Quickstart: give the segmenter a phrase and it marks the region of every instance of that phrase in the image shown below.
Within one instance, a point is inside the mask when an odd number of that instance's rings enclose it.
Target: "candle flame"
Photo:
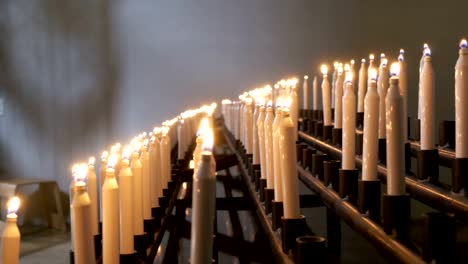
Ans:
[[[90,166],[94,166],[95,162],[95,160],[96,160],[94,156],[91,156],[88,161],[88,165]]]
[[[322,64],[321,67],[321,72],[323,75],[327,75],[328,73],[328,66],[326,64]]]
[[[430,48],[429,47],[427,43],[424,43],[423,46],[423,50],[425,50],[426,48]]]
[[[208,129],[204,134],[203,137],[202,150],[204,151],[208,151],[212,152],[213,151],[214,139],[213,131],[212,129]]]
[[[364,58],[362,58],[361,61],[362,64],[365,64],[366,63],[366,59]]]
[[[375,57],[374,58],[374,54],[370,54],[369,56],[369,60],[372,61],[373,61]]]
[[[387,58],[383,58],[381,62],[381,64],[384,68],[385,67],[388,65],[388,59]]]
[[[461,48],[459,49],[466,48],[468,47],[468,43],[466,39],[464,37],[460,42],[459,47]]]
[[[101,156],[101,160],[103,161],[107,160],[107,159],[109,155],[108,151],[106,150],[102,152]]]
[[[276,89],[279,89],[280,87],[280,85],[278,83],[274,85],[275,90]]]
[[[8,207],[7,213],[9,214],[13,213],[16,214],[20,206],[20,200],[17,196],[13,196],[15,197],[10,198],[7,203],[7,209]]]
[[[72,169],[72,172],[75,183],[76,182],[84,181],[86,177],[88,172],[88,168],[87,164],[83,163],[79,163],[81,164],[75,164]]]
[[[400,53],[398,57],[398,61],[403,62],[404,60],[404,53],[405,53],[403,49],[400,49]]]
[[[205,117],[201,120],[198,131],[197,132],[197,136],[202,136],[209,128],[210,130],[209,121],[207,117],[206,117]]]
[[[339,67],[339,62],[338,61],[334,61],[334,63],[333,64],[335,69],[337,69],[338,65]]]
[[[429,56],[430,58],[431,54],[432,56],[430,48],[425,48],[424,52],[424,56]]]
[[[192,169],[196,168],[195,167],[195,163],[193,159],[191,160],[190,160],[189,164],[189,168]]]
[[[345,64],[344,66],[344,70],[345,72],[349,72],[351,68],[349,64]]]
[[[380,56],[381,59],[385,58],[387,56],[383,53],[381,53]]]
[[[162,135],[165,136],[169,133],[170,128],[168,126],[164,126],[161,131]]]
[[[355,64],[355,60],[353,59],[351,59],[350,64],[353,65]]]
[[[304,78],[306,80],[308,80],[309,76],[308,78],[308,75],[305,75]]]
[[[351,71],[347,71],[345,75],[345,82],[348,83],[352,83],[353,81],[353,72]]]
[[[267,105],[268,108],[270,108],[274,105],[273,104],[272,100],[268,100]]]
[[[371,81],[376,81],[377,79],[377,70],[375,68],[371,68],[369,71],[369,77]]]
[[[223,104],[221,105],[225,105],[232,104],[232,101],[228,99],[223,99],[221,103]]]
[[[111,154],[108,160],[107,165],[108,168],[114,168],[118,161],[118,158],[116,154]]]
[[[252,104],[253,101],[251,97],[247,97],[245,100],[245,103],[249,105]]]
[[[132,151],[131,145],[125,145],[122,151],[122,158],[128,160],[130,158]]]
[[[395,62],[391,64],[391,66],[390,70],[391,76],[399,76],[400,71],[400,67],[399,63]]]

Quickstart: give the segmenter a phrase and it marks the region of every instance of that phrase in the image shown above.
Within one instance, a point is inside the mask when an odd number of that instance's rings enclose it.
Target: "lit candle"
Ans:
[[[353,83],[353,76],[351,71],[347,71],[346,80],[344,96],[342,97],[343,109],[343,127],[342,136],[343,144],[342,148],[343,152],[342,161],[342,170],[351,170],[355,169],[355,137],[356,111],[355,113],[356,105],[356,97],[354,92]]]
[[[362,180],[367,181],[372,181],[377,180],[378,148],[378,137],[379,115],[379,96],[377,92],[377,85],[376,83],[377,73],[376,69],[372,69],[369,73],[370,81],[365,98],[364,107],[364,130],[363,153]]]
[[[434,71],[433,72],[431,52],[428,47],[425,52],[424,63],[422,71],[422,77],[421,92],[420,96],[422,105],[421,106],[421,127],[420,125],[421,133],[421,150],[431,150],[435,148],[435,139],[434,135],[435,129],[435,110],[434,112],[435,98]]]
[[[257,121],[259,116],[260,110],[260,106],[257,101],[258,101],[258,97],[255,101],[255,103],[256,103],[252,122],[253,130],[253,164],[260,164],[260,148],[258,134],[258,128]]]
[[[387,136],[386,140],[387,150],[387,195],[403,195],[405,192],[405,175],[404,146],[405,142],[402,133],[402,108],[403,100],[399,90],[398,78],[399,70],[399,64],[394,62],[391,66],[391,72],[392,76],[390,79],[390,86],[385,100],[386,102],[386,122]]]
[[[403,115],[403,122],[402,126],[404,139],[405,143],[407,142],[408,138],[408,123],[407,118],[408,120],[407,107],[407,74],[406,63],[404,59],[404,50],[400,48],[400,53],[398,59],[400,69],[399,78],[399,83],[400,93],[403,99],[403,109],[402,107]],[[421,100],[421,96],[419,96],[419,100]]]
[[[87,168],[86,164],[79,164],[74,172],[74,192],[73,199],[71,203],[71,207],[73,220],[72,230],[73,236],[74,258],[74,264],[80,264],[95,263],[95,258],[94,241],[92,232],[91,209],[91,203],[90,198],[86,190],[86,185],[85,180],[87,172]],[[103,193],[103,198],[105,198],[105,193]],[[11,262],[3,262],[7,264]],[[103,220],[106,219],[104,215]]]
[[[343,118],[342,119],[343,109],[342,102],[343,92],[343,83],[344,79],[343,72],[343,66],[340,62],[337,67],[337,74],[335,84],[335,99],[336,97],[334,108],[334,128],[336,129],[340,129],[342,128],[342,124]],[[349,64],[346,64],[345,67],[347,71],[348,73],[349,71]]]
[[[304,76],[303,87],[303,108],[304,110],[308,110],[309,108],[309,104],[308,100],[309,100],[308,81],[308,76],[306,75]]]
[[[160,156],[161,160],[161,168],[162,176],[161,174],[162,183],[161,187],[165,188],[171,177],[171,159],[170,138],[169,134],[170,130],[168,127],[163,127],[162,131],[161,140],[160,145],[161,143],[161,150],[160,148],[161,154]]]
[[[212,153],[213,147],[213,132],[210,128],[203,137],[203,143],[200,161],[198,168],[197,173],[193,175],[193,184],[192,199],[193,203],[192,214],[192,223],[190,245],[191,252],[190,263],[197,264],[212,263],[213,236],[216,194],[216,178],[214,169],[215,163]]]
[[[184,120],[181,118],[180,118],[178,123],[177,130],[178,148],[178,160],[183,160],[185,155],[185,151],[184,146],[185,142],[184,141],[184,127],[183,129],[184,124]]]
[[[295,78],[289,80],[290,82],[289,86],[291,89],[289,95],[291,99],[291,103],[290,112],[291,118],[292,118],[295,131],[295,138],[297,141],[298,137],[298,126],[299,112],[298,97],[296,89],[296,85],[298,80]]]
[[[274,185],[274,177],[273,172],[274,174],[273,153],[273,124],[274,116],[273,112],[272,101],[269,101],[267,107],[267,111],[264,122],[265,154],[266,169],[267,187],[268,189],[272,189]]]
[[[21,235],[19,229],[17,225],[17,211],[20,205],[20,200],[16,196],[9,199],[7,207],[8,207],[7,218],[6,224],[3,230],[1,238],[1,257],[2,263],[9,264],[19,264],[20,246],[20,239]]]
[[[160,149],[160,128],[155,128],[154,135],[152,142],[150,155],[150,159],[153,165],[153,168],[151,177],[153,181],[154,191],[150,194],[152,194],[152,207],[155,208],[159,206],[159,202],[158,198],[162,196],[162,191],[161,172],[161,168]]]
[[[109,155],[108,151],[103,151],[101,155],[101,162],[99,176],[100,185],[99,192],[99,204],[100,202],[99,211],[100,222],[102,222],[102,215],[103,217],[102,208],[102,187],[104,183],[106,175],[107,159]],[[72,186],[74,184],[73,180],[72,182]],[[71,198],[73,197],[71,196],[70,196]]]
[[[383,99],[387,97],[386,96],[388,87],[388,73],[387,60],[384,56],[381,60],[381,63],[379,69],[379,74],[377,83],[377,87],[379,95],[379,98],[381,98],[380,102],[379,113],[379,139],[387,138],[386,137],[386,100]]]
[[[247,99],[246,97],[245,116],[245,130],[246,146],[246,150],[248,154],[252,154],[253,152],[253,102],[252,98],[248,97]]]
[[[141,151],[140,159],[142,166],[142,188],[143,194],[143,217],[146,221],[152,218],[151,211],[151,186],[150,188],[151,183],[149,169],[149,154],[147,150],[148,140],[149,139],[145,139],[142,146]]]
[[[313,106],[312,106],[315,111],[319,110],[319,94],[318,81],[317,76],[314,76],[313,85]]]
[[[98,212],[98,193],[97,178],[94,170],[95,158],[90,156],[88,164],[87,181],[87,186],[89,197],[91,201],[91,216],[90,214],[92,225],[91,224],[92,233],[93,235],[97,235],[99,233]]]
[[[294,126],[288,110],[286,107],[283,111],[283,116],[280,128],[281,133],[280,140],[280,150],[282,162],[281,167],[282,171],[283,193],[284,214],[284,218],[289,219],[299,218],[300,216],[299,196],[298,187],[298,179],[296,163],[297,160],[295,144],[296,145]]]
[[[129,159],[132,151],[130,145],[123,147],[123,158],[119,176],[120,206],[120,254],[124,255],[133,254],[134,252],[134,233],[132,228],[128,228],[133,226],[133,204],[132,199],[134,194],[133,191],[133,176],[131,168],[129,166]]]
[[[102,239],[103,247],[103,264],[112,263],[119,263],[119,254],[120,238],[118,230],[120,229],[119,224],[119,187],[115,177],[115,172],[114,168],[119,158],[113,154],[109,156],[106,172],[106,176],[102,190],[103,202],[102,200],[103,212],[102,234],[103,240]],[[76,249],[75,251],[75,257],[77,254]]]
[[[328,68],[324,63],[321,67],[321,71],[323,75],[322,88],[322,96],[323,112],[324,126],[328,126],[332,125],[331,116],[331,111],[330,90],[330,82],[329,84],[327,73],[328,75]]]
[[[266,172],[267,168],[266,161],[266,152],[265,137],[264,122],[266,115],[265,105],[261,105],[259,114],[257,122],[258,132],[259,146],[260,154],[261,174],[261,179],[266,179]]]
[[[364,112],[364,99],[366,95],[367,83],[367,76],[365,66],[366,60],[363,58],[361,61],[361,66],[359,71],[358,84],[358,105],[357,112],[360,113]]]
[[[425,54],[426,49],[429,48],[428,44],[424,43],[423,45],[423,49],[420,61],[419,68],[419,72],[418,99],[418,108],[417,119],[420,120],[421,118],[420,114],[421,110],[421,96],[420,96],[422,93],[421,88],[423,80],[423,69]]]
[[[456,123],[455,121],[456,129],[456,147],[455,152],[456,158],[468,158],[468,89],[468,46],[467,42],[464,38],[460,43],[459,56],[455,68],[455,105]]]
[[[333,65],[334,66],[334,70],[332,75],[331,86],[331,103],[330,107],[334,107],[335,105],[335,97],[336,81],[338,73],[338,70],[339,62],[337,62],[335,61]]]
[[[374,54],[370,54],[369,57],[369,65],[367,71],[367,82],[370,82],[370,78],[369,75],[370,71],[374,68],[374,58],[375,60]]]
[[[281,166],[282,160],[281,162],[280,141],[280,131],[281,133],[280,127],[282,119],[282,109],[280,105],[282,103],[279,98],[276,103],[276,107],[275,116],[272,127],[273,133],[273,165],[274,188],[274,195],[275,201],[279,202],[283,201],[283,188],[282,175]]]
[[[133,181],[133,195],[132,199],[133,203],[133,217],[134,215],[133,224],[133,232],[135,236],[139,236],[144,235],[143,214],[143,198],[142,191],[143,193],[142,178],[142,165],[139,159],[139,151],[141,147],[140,141],[136,138],[132,140],[132,144],[133,152],[131,158],[131,166]]]

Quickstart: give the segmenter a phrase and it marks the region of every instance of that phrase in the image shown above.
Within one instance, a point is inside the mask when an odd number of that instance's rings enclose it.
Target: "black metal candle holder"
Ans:
[[[376,222],[380,222],[380,213],[381,191],[381,182],[378,180],[358,180],[358,207],[359,211],[363,214],[367,214],[370,219]]]
[[[134,235],[134,248],[136,251],[137,256],[139,256],[139,258],[146,258],[146,250],[149,244],[148,243],[146,234],[141,234],[143,235]]]
[[[165,196],[161,197],[158,198],[159,204],[163,211],[165,211],[166,207],[167,208],[169,200],[169,197]]]
[[[458,193],[464,188],[465,188],[465,196],[467,196],[468,194],[468,180],[464,178],[468,176],[468,158],[455,158],[453,162],[452,173],[452,188],[453,192]]]
[[[296,155],[297,161],[301,162],[302,164],[303,154],[303,150],[307,148],[308,146],[307,144],[299,142],[296,142]]]
[[[416,141],[420,141],[420,119],[416,119],[418,118],[414,119],[415,120],[414,137]]]
[[[69,262],[70,264],[74,264],[75,263],[74,260],[74,253],[71,249],[69,252]]]
[[[323,162],[324,178],[324,182],[325,186],[331,186],[337,193],[339,190],[339,178],[340,160],[327,160]]]
[[[305,131],[308,134],[315,135],[315,128],[316,120],[308,119],[307,122],[308,123],[307,128],[309,128]]]
[[[260,170],[255,170],[254,173],[254,187],[255,191],[259,191],[260,187],[261,175],[261,170],[259,169]]]
[[[259,194],[259,198],[261,202],[264,202],[265,200],[265,192],[267,191],[265,191],[267,187],[267,179],[260,179],[259,192],[258,190]]]
[[[341,147],[342,143],[342,129],[340,128],[333,128],[332,133],[332,145],[339,146]]]
[[[319,153],[315,153],[317,154],[312,154],[312,166],[311,170],[312,174],[313,175],[317,177],[321,180],[323,181],[324,179],[324,175],[323,162],[326,160],[328,160],[328,156],[327,154]]]
[[[265,188],[264,190],[265,200],[265,210],[267,214],[271,213],[272,211],[272,204],[274,200],[274,189]]]
[[[296,264],[321,263],[326,263],[326,245],[327,241],[324,237],[318,236],[302,236],[297,238],[296,239],[296,249],[294,252],[294,260]]]
[[[363,151],[363,131],[356,131],[356,140],[355,149],[356,155],[362,155]]]
[[[139,263],[137,262],[138,260],[137,255],[135,253],[133,254],[120,254],[120,264],[130,264]]]
[[[408,239],[409,234],[410,218],[410,196],[406,194],[402,195],[392,195],[384,194],[383,199],[383,224],[384,230],[387,234],[396,236],[396,238],[404,241]]]
[[[444,147],[444,148],[455,149],[455,121],[452,121],[444,120],[440,123],[439,130],[439,146]]]
[[[303,148],[302,159],[302,166],[307,169],[308,168],[309,170],[312,166],[312,155],[316,153],[316,150],[308,147],[304,149]]]
[[[272,229],[275,230],[276,230],[281,227],[282,223],[281,220],[283,216],[283,202],[281,201],[273,201],[272,204]]]
[[[456,233],[456,223],[455,218],[452,214],[448,214],[439,212],[430,212],[425,214],[424,225],[423,254],[423,258],[426,262],[431,263],[435,260],[435,263],[455,263]]]
[[[313,110],[314,112],[314,120],[322,120],[323,118],[323,111],[321,110]]]
[[[358,181],[359,170],[355,169],[347,170],[339,169],[339,194],[341,198],[345,198],[347,197],[349,202],[354,205],[358,204],[357,203]]]
[[[331,142],[332,140],[333,126],[331,125],[324,125],[323,128],[323,140],[327,142]]]
[[[361,129],[361,131],[364,127],[364,112],[357,112],[356,115],[356,127],[357,129]]]
[[[96,234],[98,235],[94,235],[94,240],[95,258],[97,259],[101,257],[102,255],[102,234]]]
[[[306,110],[305,111],[305,116],[310,120],[314,118],[314,110],[308,109]]]
[[[159,207],[153,207],[152,210],[152,216],[155,221],[155,228],[156,230],[160,228],[161,224],[161,221],[164,215],[164,210],[163,208],[158,206]]]
[[[404,150],[405,168],[405,172],[407,173],[411,173],[411,144],[408,142],[407,141],[404,145]]]
[[[150,244],[152,243],[154,239],[154,235],[156,231],[155,224],[155,219],[153,218],[149,219],[144,219],[144,230],[146,234],[146,238],[148,242],[148,244]]]
[[[284,253],[289,253],[295,247],[297,238],[305,235],[307,225],[305,216],[302,215],[298,218],[294,218],[290,219],[283,217],[281,218],[282,224],[282,233],[281,231],[282,239],[282,245]]]
[[[380,163],[384,165],[386,165],[386,139],[384,138],[379,138],[378,141],[378,158]]]
[[[417,179],[424,180],[429,179],[431,182],[436,183],[438,182],[439,172],[439,158],[437,149],[430,150],[419,150],[417,153]]]
[[[252,165],[253,169],[253,173],[248,176],[252,177],[250,178],[251,182],[255,182],[255,176],[257,169],[260,173],[261,168],[260,164],[254,164]]]
[[[320,138],[318,139],[323,139],[323,128],[324,130],[323,122],[321,121],[317,121],[315,124],[315,137]]]

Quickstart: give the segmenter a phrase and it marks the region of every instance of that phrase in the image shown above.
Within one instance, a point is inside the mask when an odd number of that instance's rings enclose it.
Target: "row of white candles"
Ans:
[[[184,152],[188,149],[194,129],[202,116],[213,114],[217,104],[186,111],[178,117],[163,123],[162,127],[155,128],[150,134],[143,133],[132,139],[130,143],[122,148],[120,144],[113,145],[109,151],[104,151],[101,160],[101,188],[98,188],[94,166],[94,158],[90,158],[90,162],[75,165],[72,170],[74,179],[71,188],[71,209],[72,247],[75,263],[95,263],[94,254],[93,235],[98,235],[98,208],[101,208],[102,231],[103,263],[119,263],[120,255],[134,254],[134,236],[144,235],[144,220],[152,220],[151,209],[159,206],[157,198],[162,197],[162,191],[170,180],[171,174],[171,167],[170,152],[176,141],[170,138],[177,138],[179,152]],[[101,200],[100,207],[97,198],[100,193]]]

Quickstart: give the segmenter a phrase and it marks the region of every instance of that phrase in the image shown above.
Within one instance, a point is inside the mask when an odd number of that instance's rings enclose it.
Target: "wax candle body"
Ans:
[[[138,156],[139,154],[135,151],[132,155],[132,159],[131,166],[133,181],[133,194],[132,198],[133,210],[133,231],[134,235],[144,235],[143,216],[143,203],[142,198],[143,200],[142,189],[143,189],[142,182],[142,166]]]
[[[343,152],[342,161],[342,169],[346,170],[350,170],[355,169],[355,137],[356,111],[355,113],[356,105],[356,98],[352,82],[346,82],[345,92],[342,99],[343,107],[343,123],[342,138],[343,144],[342,148]]]
[[[132,201],[134,193],[133,192],[133,177],[131,169],[129,168],[129,164],[128,160],[124,159],[120,170],[119,181],[119,189],[120,193],[119,197],[120,201],[120,254],[134,254],[134,234],[133,229],[128,227],[133,227],[133,203]]]
[[[149,169],[149,154],[145,146],[143,146],[141,150],[141,154],[140,158],[142,166],[142,181],[143,203],[143,217],[146,221],[147,220],[152,218],[151,213],[151,189],[150,185],[151,185]]]
[[[75,183],[75,192],[73,197],[71,209],[73,210],[73,227],[74,261],[75,264],[80,264],[95,263],[94,241],[92,232],[91,209],[91,202],[88,194],[86,191],[86,186],[84,182],[80,181]],[[105,193],[103,193],[103,198],[105,197]],[[106,219],[104,215],[103,221]],[[105,207],[102,211],[105,212]],[[9,263],[8,261],[3,263]]]
[[[192,223],[190,245],[191,252],[190,263],[195,264],[199,264],[212,263],[213,236],[216,193],[216,178],[212,168],[213,166],[213,160],[212,153],[207,151],[202,152],[199,167],[195,175],[194,173],[192,199],[193,203],[192,216]]]
[[[386,141],[387,149],[387,195],[403,195],[405,192],[405,175],[404,170],[405,166],[404,159],[404,142],[402,132],[402,97],[399,92],[398,81],[398,77],[392,77],[390,80],[390,87],[386,99],[386,123],[387,121],[386,129],[387,137]]]
[[[379,139],[382,139],[386,137],[386,100],[383,98],[386,98],[388,86],[388,82],[389,72],[387,66],[382,66],[379,72],[379,78],[378,76],[377,86],[379,97],[381,100],[379,102],[379,130],[378,128],[379,134]]]
[[[88,193],[91,203],[91,216],[90,214],[91,222],[92,235],[96,235],[99,233],[98,212],[98,194],[97,179],[96,175],[94,171],[94,165],[89,165],[88,167],[87,182]]]
[[[19,229],[17,225],[17,215],[14,213],[9,213],[7,217],[6,223],[3,230],[1,238],[1,263],[10,264],[19,264],[20,246],[20,241],[21,235]]]
[[[288,219],[299,218],[300,216],[299,196],[298,187],[298,180],[296,163],[297,161],[295,145],[294,128],[293,122],[289,115],[289,111],[283,109],[283,116],[280,128],[281,133],[280,138],[280,147],[282,163],[281,166],[282,171],[283,193],[284,218]]]
[[[308,110],[309,108],[309,94],[308,81],[308,77],[306,76],[304,77],[303,86],[303,109]]]
[[[290,113],[291,118],[293,122],[295,133],[295,138],[297,141],[298,137],[298,127],[299,111],[297,90],[295,87],[292,87],[291,89],[290,96],[291,100]]]
[[[403,122],[402,126],[404,141],[407,142],[408,140],[408,123],[407,118],[408,120],[407,107],[407,70],[406,63],[404,60],[403,53],[401,53],[399,59],[400,70],[399,77],[399,84],[400,94],[402,97],[402,112],[403,118],[402,122]],[[421,99],[421,96],[419,96],[419,99]]]
[[[342,101],[343,95],[343,83],[344,79],[343,73],[339,72],[336,78],[335,91],[335,99],[336,97],[334,108],[335,115],[334,116],[334,128],[338,128],[338,129],[342,128],[343,120],[343,99]]]
[[[107,159],[102,159],[101,162],[100,170],[99,174],[100,188],[98,188],[99,190],[99,220],[102,224],[102,215],[103,217],[102,208],[102,187],[104,183],[106,175],[106,173]],[[72,197],[71,195],[70,197]]]
[[[184,125],[184,121],[182,120],[180,120],[178,124],[177,130],[178,148],[178,160],[183,160],[185,155],[184,144],[185,144],[184,139],[183,131],[184,131],[183,127]]]
[[[313,110],[319,110],[319,94],[318,81],[316,76],[314,76],[313,85],[313,89],[312,93],[313,97],[313,106],[312,104]]]
[[[280,141],[280,128],[282,117],[282,110],[280,107],[276,107],[275,116],[272,127],[273,135],[272,133],[273,139],[273,166],[274,188],[274,195],[275,201],[279,202],[283,201],[283,189],[281,165]]]
[[[377,180],[377,169],[378,159],[377,155],[378,151],[378,137],[379,115],[379,96],[377,92],[377,86],[375,80],[371,80],[367,92],[365,99],[364,106],[364,129],[363,152],[363,158],[362,179],[366,181]]]
[[[160,150],[161,152],[160,158],[161,160],[161,168],[162,176],[161,178],[162,182],[161,187],[163,188],[167,187],[167,184],[171,176],[171,164],[170,147],[169,143],[170,139],[168,135],[162,135],[160,144],[161,148]]]
[[[456,123],[455,121],[456,129],[456,151],[455,149],[456,158],[468,158],[468,89],[468,47],[461,47],[459,51],[459,57],[456,64],[455,69],[455,107]]]
[[[152,177],[153,181],[154,188],[154,192],[152,192],[152,207],[158,207],[159,205],[159,197],[162,197],[162,183],[161,179],[162,169],[160,156],[161,154],[160,146],[161,142],[159,137],[156,137],[154,143],[153,142],[151,151],[153,155],[152,159],[153,167]]]
[[[421,118],[421,114],[420,116],[421,110],[421,98],[422,90],[421,92],[422,87],[423,77],[423,71],[422,73],[424,63],[424,49],[423,51],[422,55],[420,59],[419,69],[419,73],[418,92],[418,106],[417,119],[420,120]],[[426,46],[424,46],[424,48],[425,49]]]
[[[332,125],[331,112],[330,90],[330,84],[326,75],[323,76],[322,89],[322,96],[323,112],[323,116],[324,126],[328,126]]]
[[[245,122],[246,122],[245,126],[246,138],[246,150],[248,154],[252,154],[253,152],[253,108],[252,101],[249,101],[246,106],[246,118]]]
[[[364,58],[361,62],[361,66],[359,71],[358,84],[358,101],[357,112],[361,113],[364,112],[365,104],[364,102],[367,90],[366,88],[367,84],[367,72],[365,68],[365,61]]]
[[[435,113],[434,109],[435,105],[435,95],[434,74],[431,56],[426,56],[424,59],[424,65],[422,71],[423,72],[422,76],[421,95],[420,94],[421,102],[421,117],[420,136],[421,150],[430,150],[435,148],[435,138],[434,134],[435,130]]]
[[[253,164],[260,164],[260,150],[258,134],[258,128],[257,121],[259,116],[260,110],[260,106],[258,105],[256,105],[252,122],[253,130]]]
[[[119,263],[119,258],[120,236],[118,230],[120,230],[119,220],[120,216],[119,211],[119,187],[115,178],[114,169],[108,167],[106,177],[102,190],[103,196],[103,230],[102,234],[103,240],[102,239],[103,247],[103,264]]]
[[[266,161],[266,152],[265,137],[264,122],[266,115],[266,111],[264,106],[260,106],[260,111],[257,122],[258,130],[259,148],[260,152],[261,176],[262,179],[266,179],[266,172],[267,168]]]
[[[264,124],[265,142],[265,154],[266,168],[267,188],[272,189],[274,185],[274,177],[273,172],[274,174],[273,153],[273,124],[274,118],[273,109],[271,106],[267,106],[267,112],[265,118]]]

